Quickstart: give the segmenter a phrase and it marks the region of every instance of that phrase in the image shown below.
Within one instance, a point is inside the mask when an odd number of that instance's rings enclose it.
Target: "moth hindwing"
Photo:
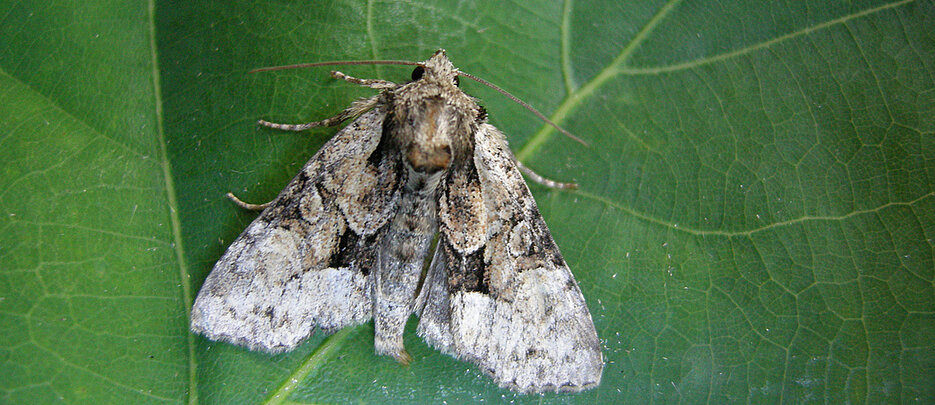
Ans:
[[[333,125],[350,117],[357,117],[326,143],[298,174],[229,247],[204,282],[192,309],[192,330],[208,337],[272,353],[294,349],[318,327],[327,333],[374,319],[376,351],[405,363],[411,360],[403,345],[403,328],[412,313],[419,315],[417,334],[438,350],[474,363],[501,386],[520,392],[577,391],[598,385],[603,366],[599,340],[581,292],[554,242],[521,175],[503,134],[486,121],[486,112],[457,87],[458,72],[441,49],[429,59],[416,65],[411,82],[397,84],[381,80],[361,80],[335,72],[336,77],[382,90],[378,95],[358,101],[335,118],[300,126],[262,123],[280,129],[301,129],[318,125]],[[438,239],[427,272],[423,265],[437,233]]]

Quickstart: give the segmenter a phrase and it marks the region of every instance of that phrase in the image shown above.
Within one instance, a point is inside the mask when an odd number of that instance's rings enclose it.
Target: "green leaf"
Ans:
[[[516,401],[521,402],[935,402],[935,34],[935,5],[932,1],[791,3],[731,2],[397,2],[92,2],[35,0],[0,4],[0,287],[0,402],[195,403]],[[324,68],[248,74],[255,67],[330,60],[365,59],[423,60],[443,46],[456,65],[517,95],[589,143],[585,146],[566,138],[490,89],[464,81],[464,90],[479,98],[525,164],[549,178],[580,183],[579,191],[561,191],[530,185],[542,212],[587,298],[607,358],[602,385],[585,393],[521,396],[500,389],[474,367],[430,349],[415,335],[413,318],[404,339],[415,360],[408,368],[373,354],[371,324],[348,328],[331,337],[316,335],[292,353],[270,356],[191,335],[186,327],[191,300],[216,260],[253,217],[224,199],[229,190],[251,203],[271,200],[335,129],[292,134],[257,128],[255,119],[298,122],[327,118],[370,91],[331,79]],[[342,70],[359,77],[407,80],[409,69],[389,66],[348,66]]]

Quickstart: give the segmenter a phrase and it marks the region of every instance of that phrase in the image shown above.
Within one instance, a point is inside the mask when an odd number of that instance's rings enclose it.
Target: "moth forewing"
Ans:
[[[297,130],[358,117],[328,141],[279,195],[225,252],[206,280],[192,308],[192,330],[207,337],[270,352],[290,350],[307,338],[316,326],[327,332],[374,319],[376,351],[405,363],[412,360],[403,346],[402,332],[413,311],[420,316],[417,331],[428,343],[448,354],[475,363],[501,386],[520,392],[577,391],[598,385],[603,367],[600,344],[584,298],[552,238],[521,175],[503,134],[486,121],[486,112],[457,87],[458,70],[450,63],[442,49],[429,59],[417,64],[411,82],[396,84],[382,80],[359,79],[335,72],[335,77],[381,90],[378,95],[359,101],[334,118],[298,126],[260,122],[273,128]],[[438,238],[427,273],[421,271],[437,234]]]

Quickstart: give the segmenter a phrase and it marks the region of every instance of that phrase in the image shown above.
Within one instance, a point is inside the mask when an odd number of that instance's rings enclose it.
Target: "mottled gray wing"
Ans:
[[[330,139],[260,216],[234,241],[206,279],[193,306],[191,329],[214,340],[223,340],[255,350],[278,352],[294,348],[311,334],[315,325],[329,333],[346,325],[362,323],[371,318],[368,277],[374,256],[374,240],[395,209],[401,160],[397,153],[380,145],[386,111],[378,106],[354,121]]]
[[[453,169],[439,200],[439,242],[420,297],[420,321],[418,332],[426,341],[443,351],[476,364],[504,387],[522,392],[577,391],[599,384],[603,365],[599,340],[581,292],[552,238],[518,169],[502,134],[490,124],[483,124],[475,136],[475,156],[473,164]]]

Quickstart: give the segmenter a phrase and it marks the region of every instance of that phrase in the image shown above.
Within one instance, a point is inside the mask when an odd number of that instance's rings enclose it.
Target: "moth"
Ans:
[[[228,248],[204,282],[191,312],[191,330],[209,338],[275,354],[293,349],[311,335],[316,327],[326,333],[374,320],[376,352],[407,364],[412,359],[403,346],[403,328],[413,313],[419,316],[417,332],[433,348],[475,364],[502,387],[523,393],[584,390],[599,384],[603,363],[600,343],[582,294],[542,218],[502,133],[487,121],[487,112],[458,87],[458,76],[471,76],[454,68],[442,49],[426,61],[413,64],[412,81],[402,84],[381,80],[359,79],[333,71],[334,77],[380,90],[380,94],[357,101],[335,117],[299,126],[261,121],[264,126],[294,131],[356,118],[327,142],[273,201],[260,207],[263,211]]]

